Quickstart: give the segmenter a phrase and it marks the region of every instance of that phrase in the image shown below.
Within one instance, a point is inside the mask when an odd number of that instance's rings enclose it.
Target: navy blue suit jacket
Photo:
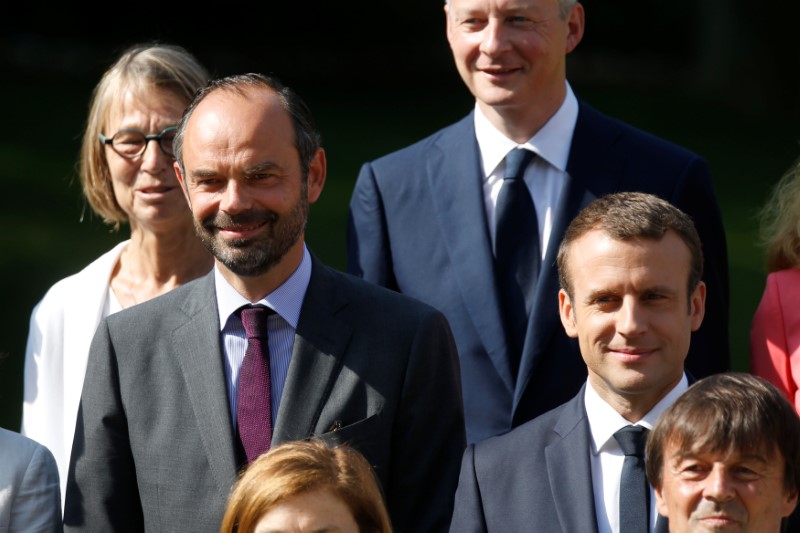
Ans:
[[[450,533],[477,533],[529,531],[533,532],[594,533],[598,532],[590,461],[591,435],[584,404],[584,388],[568,402],[507,434],[469,445],[464,454]],[[659,516],[656,523],[656,533],[668,530],[668,519]]]
[[[603,194],[620,191],[639,191],[657,194],[693,217],[705,249],[706,315],[700,330],[693,335],[686,367],[698,378],[730,368],[728,333],[728,266],[725,234],[707,162],[691,152],[604,115],[579,100],[579,112],[568,161],[568,177],[560,205],[554,211],[553,230],[531,310],[518,376],[512,376],[495,280],[492,250],[483,201],[480,157],[471,113],[460,121],[411,146],[363,165],[352,195],[348,225],[348,272],[417,298],[443,311],[453,329],[460,358],[468,443],[505,432],[571,399],[588,375],[575,340],[566,336],[558,315],[556,252],[567,225],[582,207]]]

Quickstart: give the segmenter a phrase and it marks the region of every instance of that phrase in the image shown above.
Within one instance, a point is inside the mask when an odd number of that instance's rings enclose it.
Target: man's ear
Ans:
[[[706,285],[704,282],[700,281],[690,297],[690,311],[691,315],[692,331],[697,331],[702,323],[705,311]]]
[[[568,336],[575,339],[578,335],[575,316],[574,309],[571,299],[564,289],[560,289],[558,294],[559,302],[559,311],[562,324]]]
[[[660,515],[668,518],[668,506],[662,490],[659,488],[653,487],[654,492],[656,500],[656,507],[657,511]]]
[[[784,493],[784,495],[781,504],[782,517],[787,517],[791,515],[798,503],[798,494],[797,490],[793,493]]]
[[[568,34],[567,34],[565,54],[568,54],[576,48],[581,41],[584,34],[585,22],[585,15],[583,7],[580,2],[576,2],[572,8],[568,16],[567,21]]]
[[[307,180],[308,199],[309,203],[313,203],[317,201],[321,194],[326,178],[326,157],[324,149],[320,148],[310,162],[308,171]]]
[[[190,197],[188,193],[188,188],[186,183],[185,178],[178,162],[174,160],[173,167],[178,180],[182,190],[185,198],[191,208],[191,201]]]

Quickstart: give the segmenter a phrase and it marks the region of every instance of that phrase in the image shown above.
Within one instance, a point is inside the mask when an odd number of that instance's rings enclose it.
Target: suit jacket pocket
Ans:
[[[337,420],[328,425],[329,431],[320,434],[317,436],[331,446],[343,444],[349,445],[363,454],[369,463],[374,466],[386,465],[391,445],[391,428],[383,428],[380,414],[376,413],[366,418],[341,427],[341,422]]]
[[[376,440],[376,435],[379,425],[379,412],[366,418],[347,425],[342,425],[342,421],[336,420],[331,423],[326,432],[320,434],[319,437],[330,445],[343,444],[348,444],[357,448],[356,443],[363,442],[371,442]]]

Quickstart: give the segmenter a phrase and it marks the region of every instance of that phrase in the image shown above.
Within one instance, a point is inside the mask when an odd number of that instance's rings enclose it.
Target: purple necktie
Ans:
[[[263,306],[245,306],[239,311],[248,342],[244,360],[240,370],[237,401],[237,419],[238,431],[242,446],[245,452],[248,464],[270,448],[272,435],[271,412],[271,396],[269,354],[267,324],[268,318],[274,311]]]

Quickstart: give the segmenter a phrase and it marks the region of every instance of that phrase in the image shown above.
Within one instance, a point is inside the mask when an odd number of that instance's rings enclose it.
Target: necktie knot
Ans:
[[[239,311],[240,317],[248,339],[267,336],[267,331],[268,318],[274,311],[262,305],[250,305],[242,307]]]
[[[633,456],[643,458],[645,453],[645,447],[648,430],[641,426],[628,425],[614,433],[614,437],[617,441],[625,456]]]
[[[525,169],[535,155],[532,151],[522,148],[517,148],[507,153],[505,160],[505,168],[504,179],[516,179],[520,178],[524,175]]]

